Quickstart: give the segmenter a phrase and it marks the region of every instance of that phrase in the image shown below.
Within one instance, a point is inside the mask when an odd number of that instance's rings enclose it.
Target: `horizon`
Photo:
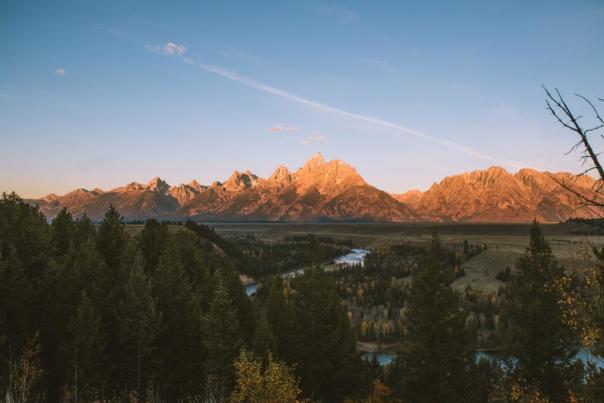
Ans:
[[[231,173],[221,180],[217,178],[209,182],[201,182],[196,178],[192,178],[183,182],[173,182],[161,175],[156,175],[147,179],[131,180],[128,182],[117,184],[108,188],[101,188],[97,186],[83,187],[75,187],[64,193],[59,193],[53,192],[35,197],[27,197],[22,195],[18,195],[25,199],[39,199],[52,195],[63,196],[68,193],[73,191],[82,189],[87,191],[100,190],[103,192],[110,192],[121,187],[133,184],[147,185],[156,179],[159,179],[171,187],[175,187],[196,182],[203,186],[210,186],[216,181],[224,184],[233,174],[238,173],[240,174],[248,172],[256,176],[260,179],[267,179],[280,167],[284,167],[292,174],[303,167],[305,163],[318,156],[324,159],[326,163],[337,161],[350,165],[344,160],[336,158],[331,159],[325,158],[321,152],[317,152],[312,155],[301,165],[295,168],[289,167],[283,164],[277,165],[270,173],[263,175],[259,175],[252,168],[238,169],[231,170]],[[448,177],[474,173],[475,172],[484,171],[494,168],[500,168],[513,175],[517,174],[522,170],[534,168],[528,167],[522,167],[514,170],[510,170],[500,166],[492,165],[483,169],[451,173]],[[398,193],[389,192],[384,189],[379,189],[393,195],[401,195],[406,193],[415,191],[426,192],[431,186],[439,183],[446,178],[446,176],[435,181],[427,187],[422,189],[416,188],[405,189]],[[565,171],[537,171],[541,173],[560,174],[571,172]],[[366,180],[363,174],[357,170],[358,175]]]
[[[499,165],[512,173],[523,167],[554,172],[579,172],[578,154],[565,155],[575,140],[546,110],[542,85],[560,89],[579,114],[587,109],[572,93],[595,99],[604,95],[604,79],[599,68],[604,63],[604,44],[586,39],[604,36],[604,5],[597,1],[488,4],[481,2],[410,4],[386,1],[377,7],[360,2],[250,3],[211,4],[183,3],[179,6],[131,2],[82,3],[67,1],[37,4],[9,1],[0,6],[0,32],[7,57],[0,61],[0,130],[5,144],[0,153],[0,191],[13,191],[26,198],[39,198],[51,193],[64,194],[76,188],[108,189],[158,176],[175,185],[194,179],[203,184],[229,177],[233,170],[249,171],[266,178],[276,166],[299,167],[318,150],[328,159],[341,159],[354,167],[369,184],[395,195],[413,189],[425,189],[447,176]]]

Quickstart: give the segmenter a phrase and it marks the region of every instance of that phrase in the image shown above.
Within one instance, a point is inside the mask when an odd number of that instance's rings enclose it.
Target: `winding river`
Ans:
[[[362,358],[370,362],[375,356],[380,366],[392,364],[396,356],[396,354],[392,352],[372,353],[374,352],[362,352]],[[587,349],[581,349],[575,358],[584,364],[591,363],[600,369],[604,369],[604,358],[599,357],[592,354]],[[482,359],[494,360],[502,365],[504,364],[504,360],[496,354],[484,352],[476,352],[475,357],[476,363]],[[513,358],[511,362],[515,362]]]
[[[366,255],[370,252],[368,249],[360,248],[352,248],[348,254],[337,257],[333,260],[337,267],[358,265],[363,266]],[[283,279],[291,279],[303,274],[306,268],[300,268],[298,269],[292,270],[282,274]],[[244,285],[245,291],[249,297],[257,292],[257,283],[249,283]]]

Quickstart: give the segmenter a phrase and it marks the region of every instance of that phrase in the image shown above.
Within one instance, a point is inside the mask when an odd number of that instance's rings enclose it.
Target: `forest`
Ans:
[[[462,251],[453,250],[440,242],[437,234],[426,244],[401,243],[369,254],[364,265],[325,271],[321,265],[348,250],[352,243],[308,235],[267,243],[253,237],[231,238],[218,235],[212,228],[190,221],[177,227],[149,219],[138,234],[130,234],[119,211],[109,207],[102,222],[94,223],[84,216],[76,219],[65,209],[50,224],[38,209],[13,194],[3,194],[0,200],[0,397],[5,402],[299,402],[596,402],[604,400],[604,373],[601,368],[577,358],[579,350],[602,357],[602,335],[604,330],[603,265],[581,276],[566,271],[556,260],[537,223],[532,225],[529,245],[514,269],[501,274],[505,284],[497,294],[467,288],[463,293],[452,290],[451,283],[464,274],[461,263],[484,250],[482,246],[465,243]],[[356,341],[389,342],[398,345],[394,363],[382,367],[375,361],[364,360]],[[257,294],[247,297],[238,275],[253,275],[265,285]],[[304,265],[303,275],[285,280],[280,274]],[[477,358],[477,350],[497,349],[498,358]],[[593,250],[599,259],[604,259],[604,250]]]

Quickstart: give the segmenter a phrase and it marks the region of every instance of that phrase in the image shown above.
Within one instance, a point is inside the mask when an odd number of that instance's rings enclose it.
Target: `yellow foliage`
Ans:
[[[253,354],[242,351],[234,365],[236,374],[236,387],[229,399],[230,402],[240,402],[257,403],[274,402],[293,403],[302,401],[299,397],[301,391],[299,387],[299,383],[292,370],[284,363],[274,360],[269,353],[266,365],[262,365],[261,360]]]

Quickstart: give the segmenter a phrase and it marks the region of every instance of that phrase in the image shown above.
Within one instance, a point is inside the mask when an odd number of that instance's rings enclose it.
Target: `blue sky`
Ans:
[[[144,1],[36,1],[0,0],[0,190],[14,190],[26,197],[65,192],[78,187],[107,189],[132,181],[145,182],[158,175],[173,185],[195,179],[202,183],[225,179],[234,169],[249,170],[266,177],[280,163],[294,170],[319,150],[328,159],[340,158],[355,166],[367,181],[389,192],[426,188],[446,175],[498,165],[514,171],[523,166],[549,170],[580,171],[578,155],[564,155],[575,139],[545,112],[542,84],[559,88],[581,112],[585,108],[571,97],[575,91],[593,99],[604,96],[604,1],[377,1],[373,2],[291,1],[160,2]]]

